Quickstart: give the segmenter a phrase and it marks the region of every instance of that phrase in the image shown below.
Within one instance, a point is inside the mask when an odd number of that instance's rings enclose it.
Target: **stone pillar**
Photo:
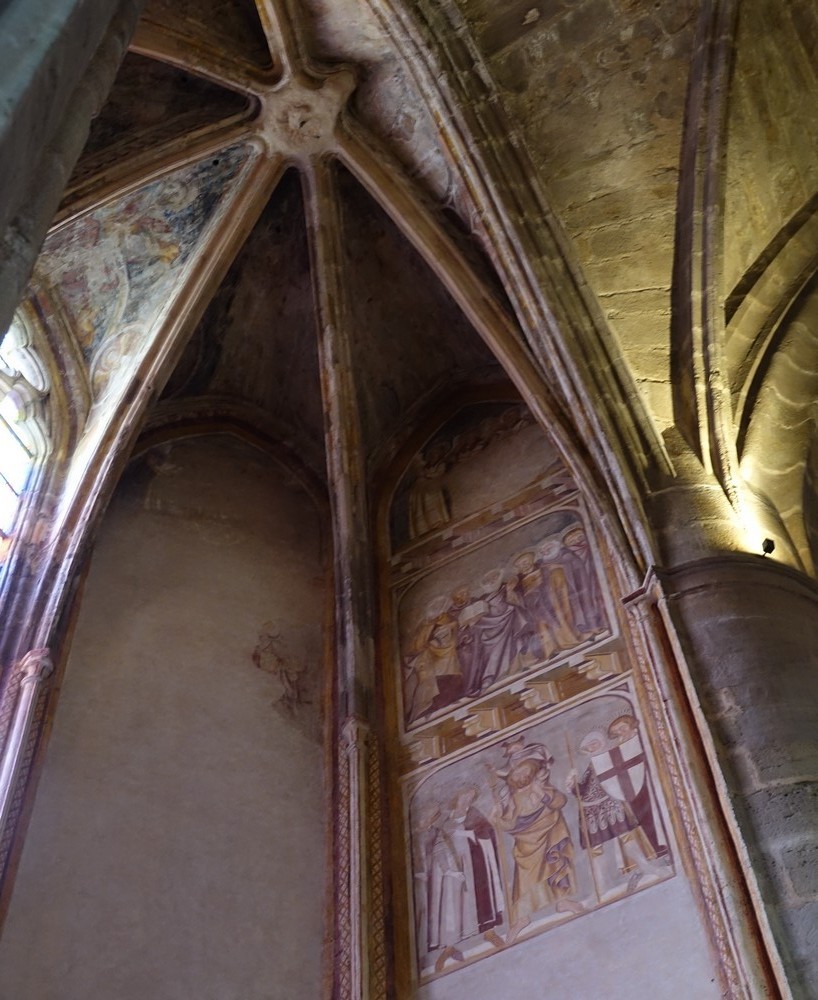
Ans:
[[[365,457],[361,440],[359,408],[352,353],[353,328],[345,300],[341,223],[332,167],[323,160],[311,160],[307,174],[309,194],[308,221],[316,286],[319,358],[324,408],[326,453],[332,512],[335,572],[335,694],[337,742],[335,776],[335,947],[332,996],[338,1000],[379,1000],[386,995],[386,959],[382,877],[383,871],[380,818],[383,809],[377,733],[373,733],[374,644],[374,611],[375,603],[372,534],[367,502]]]
[[[690,672],[748,856],[744,860],[754,870],[766,914],[795,997],[812,997],[818,980],[818,738],[818,584],[797,571],[761,556],[733,554],[699,560],[659,574],[665,597],[660,602],[671,636]]]
[[[0,229],[0,340],[7,328],[71,172],[85,144],[90,123],[107,96],[145,0],[12,0],[0,6],[0,37],[4,45],[0,64]]]

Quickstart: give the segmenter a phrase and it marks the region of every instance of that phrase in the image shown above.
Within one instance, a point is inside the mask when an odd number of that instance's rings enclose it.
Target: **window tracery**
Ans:
[[[47,452],[49,439],[45,404],[50,389],[46,370],[33,345],[31,331],[24,317],[18,312],[0,345],[0,570],[6,561],[12,540],[18,527],[26,495],[30,493],[37,473]]]

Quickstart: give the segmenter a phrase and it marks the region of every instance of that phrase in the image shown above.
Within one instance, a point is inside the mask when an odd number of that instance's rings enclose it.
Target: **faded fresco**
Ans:
[[[665,810],[635,699],[627,682],[619,682],[613,690],[588,696],[585,701],[432,772],[408,797],[414,930],[418,976],[421,981],[455,969],[670,878],[675,870]]]
[[[463,409],[439,431],[415,457],[401,483],[392,505],[392,539],[394,548],[451,527],[466,518],[516,494],[560,464],[553,447],[523,404],[483,403]]]
[[[321,664],[322,633],[319,624],[296,628],[285,619],[275,622],[269,619],[261,625],[251,659],[255,666],[272,678],[273,686],[272,704],[276,711],[311,739],[318,740],[321,735],[321,694],[320,683],[321,671],[316,666]]]
[[[399,606],[400,656],[405,724],[409,727],[464,700],[475,698],[512,679],[533,672],[610,634],[608,614],[584,525],[576,508],[549,513],[429,572],[406,592]]]
[[[394,679],[407,842],[407,879],[416,976],[421,985],[672,878],[677,867],[661,785],[632,681],[630,655],[611,593],[600,542],[576,484],[553,447],[520,402],[470,404],[457,413],[419,450],[397,489],[391,510]]]
[[[74,332],[91,373],[95,395],[103,393],[115,363],[137,349],[167,303],[184,266],[194,252],[206,226],[226,198],[252,154],[247,146],[235,146],[147,185],[60,228],[47,239],[34,276],[35,291],[43,291],[62,308],[66,321]],[[120,341],[114,349],[112,337]]]
[[[522,403],[488,402],[467,406],[454,415],[418,452],[397,489],[391,512],[393,605],[396,619],[395,658],[400,667],[399,697],[404,731],[429,731],[430,725],[478,706],[496,713],[492,725],[515,723],[513,699],[499,694],[525,685],[527,707],[564,700],[623,669],[616,646],[616,633],[592,536],[576,487],[552,445]],[[473,715],[463,723],[471,737],[484,727]]]

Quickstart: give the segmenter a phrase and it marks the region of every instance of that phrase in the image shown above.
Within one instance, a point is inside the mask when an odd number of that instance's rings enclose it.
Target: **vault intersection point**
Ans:
[[[352,70],[344,68],[322,77],[311,76],[301,72],[294,74],[286,83],[260,93],[261,109],[258,121],[258,132],[267,145],[269,155],[282,156],[295,160],[308,158],[335,148],[335,132],[338,119],[355,87],[356,79]]]

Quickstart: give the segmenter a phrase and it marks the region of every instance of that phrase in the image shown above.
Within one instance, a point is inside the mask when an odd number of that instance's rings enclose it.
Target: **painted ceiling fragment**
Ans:
[[[238,145],[178,170],[71,222],[52,233],[37,264],[33,283],[36,298],[45,296],[60,309],[69,328],[73,331],[95,383],[102,381],[97,375],[123,353],[124,343],[112,351],[114,341],[125,337],[131,350],[157,320],[210,221],[225,202],[252,156],[249,146]]]

